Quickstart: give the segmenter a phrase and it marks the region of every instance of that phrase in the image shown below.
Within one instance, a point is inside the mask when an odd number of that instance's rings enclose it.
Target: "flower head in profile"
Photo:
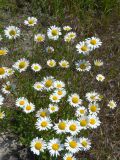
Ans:
[[[46,52],[49,53],[53,53],[54,52],[54,48],[51,46],[49,46],[46,48]]]
[[[94,60],[94,65],[99,67],[102,66],[103,66],[103,61],[98,59],[99,60]]]
[[[62,33],[61,32],[61,28],[60,27],[56,27],[55,24],[53,27],[52,25],[49,29],[48,27],[47,34],[48,38],[53,40],[57,40]]]
[[[61,60],[59,63],[60,67],[63,68],[69,68],[69,62],[65,60]]]
[[[11,85],[10,81],[7,81],[6,83],[2,85],[2,92],[5,94],[10,94],[11,92]]]
[[[65,31],[70,31],[72,28],[69,26],[64,26],[63,29]]]
[[[1,48],[0,51],[0,56],[4,56],[4,55],[8,54],[8,49],[6,48]]]
[[[5,31],[4,29],[5,35],[6,37],[10,39],[15,39],[20,36],[20,29],[18,27],[12,26],[8,26],[10,27],[6,27]]]
[[[24,24],[28,26],[33,26],[37,24],[37,19],[34,17],[28,17],[27,20],[24,21]]]

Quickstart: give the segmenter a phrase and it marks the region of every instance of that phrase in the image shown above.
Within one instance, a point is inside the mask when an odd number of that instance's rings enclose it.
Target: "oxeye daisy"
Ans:
[[[96,77],[97,80],[102,82],[102,80],[103,82],[105,78],[106,77],[101,74],[98,74]]]
[[[5,35],[6,37],[10,39],[15,39],[20,36],[20,29],[18,27],[12,26],[8,26],[10,27],[6,27],[5,31],[4,29]]]
[[[54,82],[54,88],[59,89],[61,89],[65,87],[65,83],[61,81],[58,81],[58,80]]]
[[[3,110],[2,112],[0,108],[0,119],[3,119],[5,116],[5,112]]]
[[[51,156],[56,156],[56,158],[59,154],[60,156],[60,151],[64,150],[63,149],[63,145],[61,144],[59,139],[55,138],[54,138],[48,142],[48,149],[50,153]]]
[[[0,93],[0,106],[3,105],[4,98]]]
[[[51,101],[51,102],[56,103],[60,102],[61,97],[54,93],[52,94],[51,94],[49,98]]]
[[[108,104],[106,105],[110,108],[113,109],[117,107],[117,103],[113,100],[110,100]]]
[[[103,61],[101,60],[94,60],[94,65],[99,67],[103,65]]]
[[[65,68],[69,68],[69,62],[65,60],[61,60],[59,63],[60,67]]]
[[[81,53],[85,55],[89,54],[90,49],[84,41],[83,42],[79,42],[76,46],[76,48],[78,52],[78,53],[82,54]]]
[[[88,127],[88,117],[87,116],[83,116],[79,118],[78,117],[79,127],[80,125],[80,130],[85,129],[89,128]]]
[[[84,116],[87,114],[87,109],[83,106],[79,106],[77,109],[75,114],[77,117]]]
[[[67,42],[73,41],[76,37],[76,33],[74,32],[71,32],[67,33],[64,37],[64,41]]]
[[[66,150],[67,150],[72,153],[76,153],[80,150],[79,141],[77,138],[73,137],[67,137],[66,141],[65,139],[65,144],[64,144],[66,148]]]
[[[80,150],[86,151],[90,149],[91,147],[91,143],[89,139],[87,138],[82,137],[82,138],[79,139],[80,143]]]
[[[26,113],[30,113],[34,111],[35,109],[35,105],[34,104],[30,102],[31,103],[28,103],[24,106],[23,111]]]
[[[28,17],[27,20],[24,21],[24,24],[28,26],[33,26],[37,24],[37,19],[34,17]]]
[[[63,29],[65,31],[70,31],[72,28],[69,26],[64,26]]]
[[[75,94],[71,94],[68,98],[68,101],[71,106],[76,107],[77,107],[82,104],[82,100],[80,98],[78,94],[74,93]]]
[[[31,146],[30,144],[31,150],[32,152],[37,155],[40,155],[40,152],[44,152],[44,149],[45,151],[47,144],[46,146],[46,142],[42,139],[44,138],[39,138],[38,137],[34,138],[31,142]]]
[[[74,120],[70,120],[69,122],[68,120],[67,128],[67,132],[71,134],[73,136],[78,134],[80,130],[79,126],[79,122]]]
[[[88,38],[86,41],[87,45],[92,49],[94,49],[99,48],[102,44],[101,40],[100,39],[95,37],[90,37],[92,38]]]
[[[7,68],[5,67],[0,67],[0,79],[5,78],[8,76],[7,72]]]
[[[62,33],[61,32],[61,28],[60,27],[56,27],[55,24],[53,27],[52,25],[49,29],[48,27],[47,34],[48,38],[53,40],[57,40]]]
[[[42,118],[43,117],[39,118],[38,117],[36,124],[35,125],[36,127],[39,131],[51,129],[52,126],[50,118],[46,117]]]
[[[50,113],[53,113],[58,111],[59,109],[58,105],[54,104],[49,104],[49,108],[48,109]]]
[[[101,125],[99,124],[101,123],[99,119],[96,115],[89,115],[88,118],[88,126],[91,128],[96,128]]]
[[[41,107],[41,109],[37,111],[36,116],[36,117],[40,118],[41,116],[42,118],[49,117],[49,113],[50,114],[47,108],[43,109]]]
[[[2,92],[5,94],[10,94],[11,92],[11,83],[9,81],[7,82],[6,83],[2,85]]]
[[[44,88],[44,86],[42,82],[35,82],[35,84],[33,86],[34,89],[38,91],[42,91]]]
[[[92,103],[90,103],[88,107],[89,109],[89,113],[91,114],[95,114],[99,113],[100,108],[99,107],[98,103],[94,102]]]
[[[16,106],[22,108],[26,105],[27,105],[28,101],[25,97],[20,97],[16,99]]]
[[[57,134],[61,134],[66,132],[67,126],[67,121],[63,120],[59,120],[59,122],[55,124],[54,129],[55,130]]]
[[[64,89],[58,89],[54,90],[54,93],[61,97],[64,97],[66,94],[66,90]]]
[[[102,100],[100,99],[100,95],[96,92],[94,91],[92,92],[85,93],[87,94],[85,95],[86,99],[90,102],[94,102]]]
[[[79,61],[75,63],[76,67],[76,70],[80,71],[84,71],[82,72],[86,71],[90,71],[91,69],[91,64],[88,62],[90,61],[80,60]]]
[[[31,68],[33,71],[38,72],[42,69],[41,65],[40,65],[36,63],[34,64],[32,64]]]
[[[16,62],[15,63],[13,66],[13,68],[19,71],[20,73],[26,70],[29,65],[29,61],[27,59],[23,58],[21,59]]]
[[[63,160],[76,160],[76,158],[72,155],[74,154],[68,153],[66,153],[63,158]]]
[[[50,46],[49,45],[46,49],[46,52],[49,53],[53,53],[54,52],[54,48]]]
[[[53,84],[54,86],[54,80],[55,82],[54,77],[50,76],[49,77],[45,77],[43,81],[44,89],[48,91],[54,88]]]
[[[6,71],[8,76],[10,76],[14,74],[14,70],[11,68],[7,68]]]
[[[47,64],[50,68],[51,66],[51,68],[56,66],[56,61],[53,59],[51,59],[47,61]]]
[[[38,34],[34,36],[34,41],[38,43],[46,41],[45,40],[45,35],[43,34]]]
[[[0,56],[8,54],[8,49],[6,48],[1,48],[0,51]]]

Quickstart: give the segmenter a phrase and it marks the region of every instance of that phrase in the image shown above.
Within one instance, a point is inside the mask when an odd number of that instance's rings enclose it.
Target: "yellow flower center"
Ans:
[[[74,141],[69,142],[70,147],[72,148],[76,148],[77,146],[77,142],[73,140]]]
[[[62,64],[63,67],[66,67],[67,65],[66,61],[65,63],[64,61]]]
[[[94,119],[90,119],[90,124],[94,125],[96,122],[96,120]]]
[[[41,124],[42,127],[45,127],[49,124],[45,121],[43,121]]]
[[[15,36],[16,35],[16,31],[14,30],[12,30],[8,33],[12,36]]]
[[[53,83],[52,80],[47,80],[45,84],[45,86],[49,88],[50,87],[51,87]]]
[[[38,66],[34,66],[34,69],[37,70],[40,68]]]
[[[12,90],[11,89],[11,86],[9,85],[8,85],[4,88],[8,91]]]
[[[0,68],[0,75],[4,75],[5,73],[5,69],[4,68]]]
[[[55,64],[55,62],[54,61],[50,61],[49,64],[50,66],[54,66]]]
[[[57,84],[57,88],[61,88],[63,86],[61,84]]]
[[[52,145],[52,149],[56,151],[59,149],[59,144],[56,143]]]
[[[37,85],[38,90],[39,89],[43,87],[41,85]]]
[[[80,64],[80,68],[82,69],[86,69],[86,65],[84,64]]]
[[[52,32],[53,37],[54,36],[58,35],[58,30],[57,29],[53,29]]]
[[[95,105],[92,105],[90,108],[90,109],[92,112],[96,112],[97,108]]]
[[[19,102],[20,105],[24,105],[25,103],[23,100]]]
[[[58,126],[59,129],[64,130],[65,130],[66,126],[66,123],[64,122],[60,122]]]
[[[21,68],[21,69],[25,67],[26,65],[26,63],[24,62],[20,62],[19,64],[19,68]]]
[[[73,97],[72,100],[72,102],[76,104],[77,103],[79,102],[79,98],[77,97]]]
[[[85,140],[83,141],[82,141],[81,145],[82,143],[82,146],[86,147],[87,146],[87,142]]]
[[[53,100],[56,100],[54,101],[58,100],[58,97],[57,96],[53,96]]]
[[[46,112],[41,112],[40,115],[42,117],[46,117],[47,116]]]
[[[35,22],[33,21],[35,20],[32,19],[28,20],[28,22],[29,24],[33,24]]]
[[[85,111],[81,109],[80,112],[82,114],[86,113],[85,112]]]
[[[95,39],[93,39],[89,42],[93,45],[97,45],[95,44],[97,43]]]
[[[81,47],[82,52],[83,51],[87,51],[88,50],[87,45],[86,47],[85,45]]]
[[[41,42],[45,39],[41,36],[38,36],[37,39],[38,42]]]
[[[6,50],[0,50],[0,55],[5,55],[7,53]]]
[[[38,141],[35,145],[35,149],[38,150],[40,150],[42,148],[42,144],[39,142]]]
[[[87,123],[86,119],[84,119],[80,121],[80,125],[84,127],[85,125],[86,127]]]
[[[69,129],[72,131],[75,131],[77,128],[75,124],[71,124],[73,125],[70,125]]]
[[[51,110],[54,111],[55,109],[54,105],[53,107],[52,105]]]
[[[96,96],[91,96],[90,98],[93,100],[95,100]]]
[[[27,111],[31,110],[31,106],[26,106],[26,110],[29,110]]]
[[[60,90],[56,93],[58,93],[58,95],[62,95],[63,92]]]
[[[73,158],[69,156],[69,157],[66,158],[66,160],[73,160]]]

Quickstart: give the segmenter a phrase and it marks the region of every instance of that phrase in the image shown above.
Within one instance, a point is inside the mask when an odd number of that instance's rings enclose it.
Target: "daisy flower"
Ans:
[[[50,68],[51,66],[51,68],[56,66],[56,61],[53,59],[51,59],[47,61],[47,64]]]
[[[10,76],[14,74],[14,70],[11,68],[7,68],[6,71],[8,76]]]
[[[63,158],[63,160],[78,160],[72,155],[74,154],[68,153],[66,153]]]
[[[57,40],[62,33],[61,32],[61,28],[60,27],[56,27],[55,25],[53,26],[52,26],[49,28],[48,28],[47,32],[48,38],[53,40]]]
[[[10,94],[11,92],[11,83],[9,81],[7,82],[6,83],[2,85],[2,92],[5,94]]]
[[[46,117],[42,118],[38,118],[36,124],[35,123],[36,128],[40,131],[51,129],[52,126],[50,118]]]
[[[4,111],[0,111],[0,119],[3,119],[5,116],[5,112]]]
[[[6,37],[10,39],[15,39],[20,36],[20,29],[18,27],[12,26],[8,26],[10,27],[6,27],[5,31],[4,29],[5,35]]]
[[[83,106],[79,106],[77,109],[75,114],[77,117],[84,116],[87,114],[87,109]]]
[[[59,152],[63,150],[63,145],[61,144],[59,139],[55,138],[54,138],[48,142],[48,149],[49,151],[51,156],[56,156],[56,157],[61,154]]]
[[[24,97],[20,97],[16,99],[16,106],[22,108],[28,104],[28,100]]]
[[[68,151],[72,153],[76,153],[79,152],[80,148],[79,141],[77,138],[73,137],[67,137],[66,141],[65,139],[65,144],[64,145]]]
[[[3,105],[4,98],[0,93],[0,106]]]
[[[99,67],[102,66],[103,66],[103,61],[98,59],[99,60],[94,60],[94,65]]]
[[[67,126],[67,121],[63,120],[59,120],[59,122],[55,124],[54,129],[55,130],[57,134],[61,134],[66,132]]]
[[[57,89],[53,91],[55,92],[54,93],[61,97],[61,98],[65,96],[66,94],[66,90],[64,89]]]
[[[54,86],[54,80],[55,82],[54,77],[50,76],[49,77],[45,77],[43,81],[44,89],[48,91],[49,91],[54,88],[53,84]]]
[[[79,54],[80,53],[81,55],[81,53],[85,55],[89,54],[90,49],[86,44],[84,41],[83,42],[79,42],[76,46],[76,48]]]
[[[49,98],[51,101],[51,102],[56,103],[60,102],[61,97],[54,93],[52,94],[51,94]]]
[[[88,126],[91,128],[96,128],[101,125],[99,124],[101,123],[99,119],[96,115],[89,115],[88,118]]]
[[[46,142],[42,139],[44,138],[39,138],[37,137],[32,140],[30,145],[31,149],[32,152],[37,155],[40,155],[40,152],[44,152],[44,149],[45,151],[47,144],[46,146]]]
[[[27,20],[24,21],[24,24],[28,26],[33,26],[37,24],[37,19],[34,17],[28,17]]]
[[[54,52],[54,48],[50,46],[49,45],[46,49],[47,54],[48,53],[50,53]]]
[[[0,67],[0,79],[5,78],[8,76],[7,72],[7,68],[5,67]]]
[[[100,101],[101,100],[100,96],[97,92],[93,91],[95,92],[90,92],[86,93],[85,98],[86,96],[86,98],[89,102],[93,102]]]
[[[72,28],[69,26],[64,26],[63,29],[65,31],[70,31]]]
[[[117,107],[117,103],[113,100],[110,100],[108,104],[106,105],[110,108],[113,109]]]
[[[80,71],[84,71],[82,72],[86,71],[90,71],[91,69],[91,63],[90,65],[89,61],[83,60],[79,60],[79,61],[75,63],[76,66],[76,70]]]
[[[36,117],[41,118],[42,117],[43,118],[48,117],[50,113],[49,112],[47,108],[43,109],[41,107],[41,109],[37,111],[36,116]]]
[[[82,137],[82,138],[79,139],[80,143],[80,150],[86,151],[90,149],[91,147],[91,143],[89,139],[87,138]]]
[[[53,113],[58,111],[59,109],[58,105],[54,104],[49,104],[49,108],[48,109],[50,113]]]
[[[105,78],[106,77],[101,74],[98,74],[96,77],[97,80],[102,82],[102,80],[103,82]]]
[[[21,59],[16,62],[15,63],[13,66],[13,68],[19,71],[20,73],[26,70],[29,65],[29,61],[27,59],[23,58]]]
[[[58,81],[58,80],[54,82],[54,88],[59,89],[61,89],[65,87],[65,83],[61,81]]]
[[[71,106],[76,107],[77,107],[82,104],[82,100],[80,98],[78,94],[74,93],[75,94],[71,94],[68,98],[68,101]]]
[[[43,34],[38,34],[34,36],[34,41],[38,43],[46,41],[45,40],[45,35]]]
[[[79,118],[78,117],[79,127],[80,125],[80,130],[85,129],[89,128],[88,127],[88,120],[87,116],[83,116]]]
[[[8,49],[6,48],[1,48],[0,51],[0,56],[8,54]]]
[[[91,114],[95,114],[96,116],[97,112],[98,114],[100,109],[98,103],[94,102],[92,103],[90,103],[88,107],[89,109],[89,113]]]
[[[44,88],[44,87],[43,83],[39,82],[35,82],[35,84],[33,86],[34,89],[38,91],[42,91]]]
[[[35,109],[35,105],[34,104],[30,102],[31,103],[28,103],[24,106],[23,111],[26,113],[30,113],[34,111]]]
[[[59,63],[60,67],[65,68],[69,68],[69,62],[65,60],[61,60]]]
[[[67,42],[73,41],[76,37],[76,33],[74,32],[71,32],[67,33],[64,37],[64,41]]]
[[[102,44],[102,43],[100,39],[95,37],[90,37],[92,38],[88,38],[86,41],[86,44],[92,49],[94,49],[99,48]]]
[[[72,135],[73,136],[78,134],[80,130],[79,126],[79,122],[74,120],[70,120],[69,122],[68,120],[67,129],[66,131]]]
[[[42,68],[39,64],[35,63],[36,64],[32,64],[31,69],[36,72],[39,72]]]

